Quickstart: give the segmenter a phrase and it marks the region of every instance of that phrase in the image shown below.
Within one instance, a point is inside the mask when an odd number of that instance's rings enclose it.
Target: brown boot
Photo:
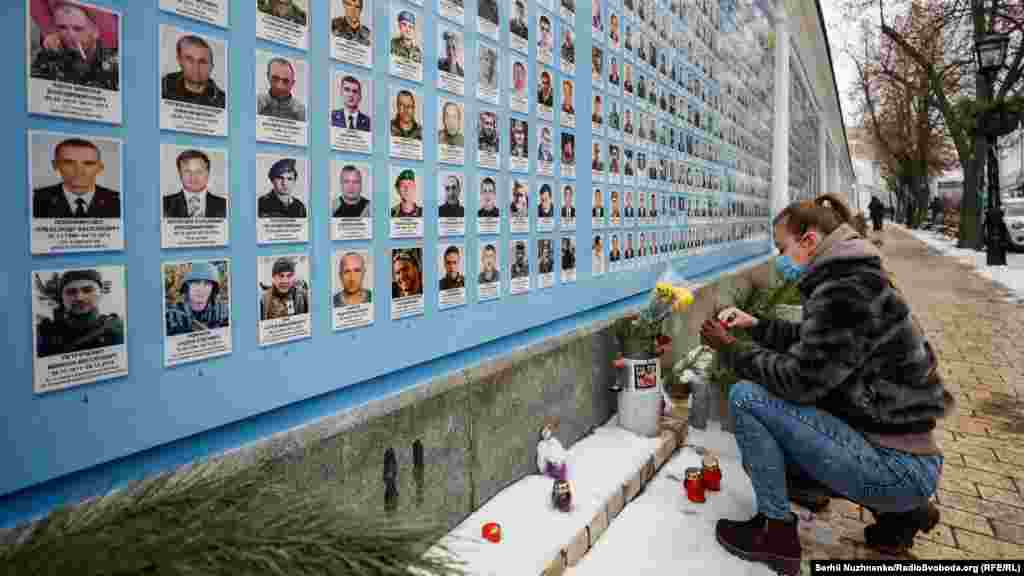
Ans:
[[[741,522],[724,519],[718,520],[716,527],[716,538],[725,549],[734,555],[752,562],[760,562],[769,565],[779,573],[791,576],[799,574],[802,551],[797,530],[797,519],[794,515],[788,520],[767,519],[764,515],[759,513],[750,520]]]
[[[899,513],[874,513],[877,523],[869,525],[864,528],[865,541],[868,546],[890,555],[900,555],[913,547],[915,535],[920,531],[927,533],[931,531],[940,520],[940,512],[930,500],[925,505],[910,511]]]

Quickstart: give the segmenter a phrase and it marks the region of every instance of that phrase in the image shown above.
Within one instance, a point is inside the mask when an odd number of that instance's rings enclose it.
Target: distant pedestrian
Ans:
[[[882,227],[885,208],[880,200],[874,195],[868,206],[871,218],[873,223],[873,227],[876,232],[882,231]]]

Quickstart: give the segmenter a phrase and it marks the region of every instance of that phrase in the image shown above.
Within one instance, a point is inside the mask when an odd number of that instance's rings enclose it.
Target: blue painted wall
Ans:
[[[592,234],[590,218],[578,218],[576,231],[545,234],[511,235],[505,223],[498,237],[503,248],[514,238],[529,238],[533,259],[537,238],[577,235],[578,282],[540,290],[513,297],[504,276],[500,301],[476,303],[474,283],[467,283],[468,305],[439,312],[436,293],[437,221],[427,218],[424,240],[425,314],[391,322],[388,297],[375,298],[375,324],[355,331],[332,331],[330,257],[336,247],[370,245],[375,261],[375,287],[390,285],[389,249],[414,243],[388,239],[387,202],[377,201],[373,242],[332,242],[329,237],[329,162],[335,158],[366,159],[332,151],[329,142],[330,73],[349,67],[328,58],[328,0],[311,0],[311,48],[307,54],[255,39],[255,2],[231,1],[229,29],[224,30],[158,11],[158,0],[94,1],[122,11],[123,125],[115,126],[28,116],[26,101],[26,6],[23,0],[10,0],[1,12],[0,47],[12,65],[1,107],[5,127],[0,140],[12,186],[0,222],[5,264],[0,269],[0,321],[7,345],[0,349],[0,365],[5,367],[0,403],[4,429],[0,449],[0,526],[8,526],[62,503],[110,489],[147,474],[243,444],[332,412],[345,410],[522,345],[598,319],[640,302],[666,264],[593,278],[588,255]],[[126,250],[88,255],[30,256],[26,131],[34,129],[123,138]],[[31,270],[86,265],[126,266],[129,376],[42,395],[32,393]],[[158,29],[163,22],[229,40],[231,100],[229,138],[207,138],[158,130]],[[225,248],[162,250],[160,246],[158,173],[161,142],[228,148],[232,191],[230,245]],[[232,258],[232,354],[170,369],[163,368],[161,262],[226,256]],[[306,58],[313,72],[309,87],[310,146],[307,150],[255,143],[253,67],[257,48]],[[313,338],[263,349],[257,343],[258,304],[255,289],[257,255],[307,251],[312,256]],[[277,150],[307,155],[310,161],[311,240],[307,245],[256,246],[255,191],[266,183],[255,173],[255,154]],[[591,32],[589,2],[578,2],[577,39],[578,178],[577,211],[588,215],[592,198],[589,163],[592,135],[589,126]],[[715,273],[768,251],[770,243],[729,246],[711,255],[677,260],[673,265],[690,278]],[[425,70],[421,93],[425,95],[424,134],[436,134],[436,2],[424,5]],[[476,1],[466,0],[466,66],[466,119],[474,119],[481,103],[476,100]],[[377,119],[389,117],[385,86],[409,83],[388,77],[386,44],[376,35],[373,76]],[[388,199],[388,146],[378,119],[372,163],[376,199]],[[427,214],[435,203],[436,146],[426,145],[424,162],[411,162],[425,173]],[[537,135],[533,97],[529,116],[510,113],[504,93],[499,107],[506,154],[508,116],[530,119],[531,148],[535,153]],[[374,0],[373,22],[380,31],[388,26],[390,3]],[[502,2],[501,48],[508,52],[507,6]],[[507,198],[508,168],[503,164],[499,197]],[[530,85],[534,86],[538,70],[531,41]],[[468,254],[476,254],[477,235],[471,232],[465,239]],[[480,169],[467,161],[466,182],[475,182]],[[468,258],[466,277],[476,278],[476,258]],[[535,157],[531,159],[530,191],[535,189]],[[466,159],[475,158],[475,144],[467,144]],[[507,85],[507,61],[503,61],[501,83]],[[556,39],[561,30],[555,1]],[[468,218],[467,231],[475,231],[475,220]],[[531,17],[540,8],[529,0]],[[554,67],[556,85],[563,75]]]

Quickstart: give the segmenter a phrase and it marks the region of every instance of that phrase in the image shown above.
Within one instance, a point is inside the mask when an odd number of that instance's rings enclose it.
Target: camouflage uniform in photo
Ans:
[[[34,78],[67,82],[79,85],[99,88],[115,91],[119,90],[119,58],[117,50],[105,48],[97,41],[95,56],[91,61],[85,61],[79,51],[66,49],[56,50],[40,49],[32,64],[30,75]]]
[[[96,349],[124,343],[124,324],[117,314],[100,314],[95,310],[85,315],[73,316],[61,305],[55,310],[53,319],[45,318],[37,325],[37,357],[43,357],[59,354],[65,354],[79,351]],[[102,289],[102,280],[98,272],[93,270],[65,272],[57,291],[58,299],[63,292],[63,287],[76,280],[89,280],[97,283],[98,289]]]
[[[181,300],[167,309],[166,317],[167,336],[171,336],[224,327],[229,326],[229,308],[218,300],[221,284],[219,272],[213,264],[207,263],[194,263],[191,268],[180,288]],[[193,311],[189,303],[188,287],[189,283],[195,281],[208,281],[214,284],[206,308],[200,312]]]

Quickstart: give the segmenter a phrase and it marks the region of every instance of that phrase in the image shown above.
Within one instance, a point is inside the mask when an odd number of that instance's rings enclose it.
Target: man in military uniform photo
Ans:
[[[370,29],[361,22],[364,0],[337,0],[342,7],[343,15],[332,19],[331,29],[334,36],[365,46],[370,46],[372,35]]]
[[[496,218],[500,217],[500,210],[497,204],[496,184],[493,178],[489,177],[484,177],[480,186],[480,207],[478,210],[478,217],[485,218]]]
[[[462,110],[459,104],[453,101],[447,101],[442,107],[442,127],[438,132],[438,144],[445,146],[451,146],[460,148],[464,147],[464,137],[462,125]]]
[[[372,303],[372,290],[363,287],[364,278],[367,272],[364,258],[362,254],[355,252],[346,252],[339,261],[339,267],[338,272],[342,287],[342,290],[333,295],[333,307],[337,308],[346,306]]]
[[[550,127],[546,126],[541,127],[540,140],[538,147],[538,157],[541,162],[553,162],[554,158],[552,148],[552,135]]]
[[[183,35],[176,43],[176,58],[180,71],[170,73],[163,77],[161,84],[161,94],[163,99],[214,107],[222,109],[226,107],[226,94],[210,75],[214,68],[213,52],[208,42],[199,36],[191,35]]]
[[[529,276],[529,267],[526,252],[526,242],[522,240],[518,240],[514,242],[514,260],[510,271],[512,279]]]
[[[552,193],[551,186],[544,182],[539,189],[538,218],[552,218],[554,214],[554,208],[552,198]]]
[[[496,264],[497,260],[496,247],[492,244],[486,244],[481,251],[481,264],[480,271],[478,275],[478,284],[488,284],[498,282],[500,278],[500,271]]]
[[[268,177],[273,189],[258,198],[258,218],[305,218],[307,214],[306,208],[301,200],[293,196],[293,189],[298,179],[295,160],[290,158],[284,158],[275,162],[268,171]]]
[[[296,82],[296,75],[294,65],[285,58],[276,57],[269,60],[266,73],[268,92],[257,96],[257,114],[301,122],[306,122],[306,105],[292,95],[292,91]]]
[[[493,153],[497,153],[499,148],[499,137],[497,129],[497,117],[495,113],[491,111],[480,111],[479,116],[478,150]]]
[[[461,253],[457,246],[451,245],[444,251],[444,264],[445,274],[439,282],[439,288],[441,291],[453,289],[464,288],[465,284],[465,277],[460,271]]]
[[[422,270],[420,264],[420,249],[396,249],[393,254],[392,263],[393,278],[392,285],[392,298],[398,298],[421,295],[423,291],[422,278]]]
[[[518,158],[528,158],[528,125],[526,120],[510,119],[511,145],[510,156]]]
[[[294,260],[288,257],[280,257],[273,263],[271,286],[267,287],[260,283],[260,287],[263,291],[260,302],[260,320],[270,320],[309,313],[309,296],[307,286],[304,280],[296,278]]]
[[[120,193],[96,184],[97,178],[105,169],[99,148],[92,142],[79,138],[69,138],[58,143],[54,150],[52,166],[60,175],[63,182],[35,189],[33,193],[33,218],[121,218]]]
[[[422,49],[417,45],[416,38],[416,17],[410,10],[401,10],[397,16],[397,20],[399,36],[392,38],[390,46],[390,52],[393,57],[416,63],[422,63]]]
[[[416,121],[416,104],[415,95],[409,90],[403,89],[398,92],[395,102],[396,110],[395,116],[391,121],[391,136],[418,140],[422,140],[422,126]]]
[[[345,75],[341,80],[340,92],[342,103],[342,108],[333,110],[331,114],[331,124],[335,127],[367,132],[371,131],[371,118],[359,109],[362,96],[362,85],[359,79],[350,75]]]
[[[180,299],[168,308],[165,315],[167,336],[171,336],[215,329],[229,326],[229,307],[218,299],[222,282],[220,272],[214,264],[207,262],[194,262],[179,289]]]
[[[463,218],[465,209],[461,203],[462,183],[458,176],[454,174],[449,174],[444,182],[445,200],[438,208],[439,217],[444,218]]]
[[[306,26],[307,22],[307,16],[305,11],[292,0],[261,0],[258,4],[258,9],[262,12],[290,21],[301,26]]]
[[[540,239],[538,242],[538,254],[539,252],[538,264],[539,274],[547,274],[553,272],[553,261],[551,241],[550,239]]]
[[[399,196],[399,202],[391,208],[390,215],[394,218],[421,218],[423,215],[421,206],[417,204],[417,185],[414,171],[410,169],[404,169],[397,178],[394,185],[395,189]]]
[[[442,33],[442,38],[445,48],[444,55],[438,59],[438,70],[446,73],[455,75],[459,77],[464,77],[464,70],[459,51],[460,37],[455,31],[447,30]]]
[[[612,247],[609,254],[609,262],[617,262],[622,259],[622,254],[620,250],[619,243],[619,239],[617,235],[613,235],[612,240]]]
[[[575,44],[572,31],[568,28],[565,28],[563,35],[563,40],[561,46],[561,59],[570,64],[575,64]]]
[[[73,84],[100,88],[113,91],[119,91],[119,55],[117,49],[105,47],[100,40],[101,32],[93,14],[88,9],[69,3],[61,3],[52,9],[54,29],[43,37],[41,48],[36,54],[31,67],[31,77],[48,80],[68,82]]]
[[[99,271],[92,269],[66,271],[57,282],[57,305],[52,318],[43,318],[37,326],[37,358],[124,344],[124,324],[117,314],[100,314],[99,305],[103,295],[103,281]]]
[[[576,269],[576,262],[575,247],[567,236],[561,239],[561,267],[563,271],[572,270]]]
[[[340,179],[341,193],[336,203],[337,207],[333,213],[334,218],[370,218],[370,200],[362,195],[362,174],[356,165],[349,164],[344,166],[340,173]]]
[[[552,107],[554,96],[552,79],[550,73],[545,70],[540,74],[540,84],[538,87],[537,100],[540,105]]]

